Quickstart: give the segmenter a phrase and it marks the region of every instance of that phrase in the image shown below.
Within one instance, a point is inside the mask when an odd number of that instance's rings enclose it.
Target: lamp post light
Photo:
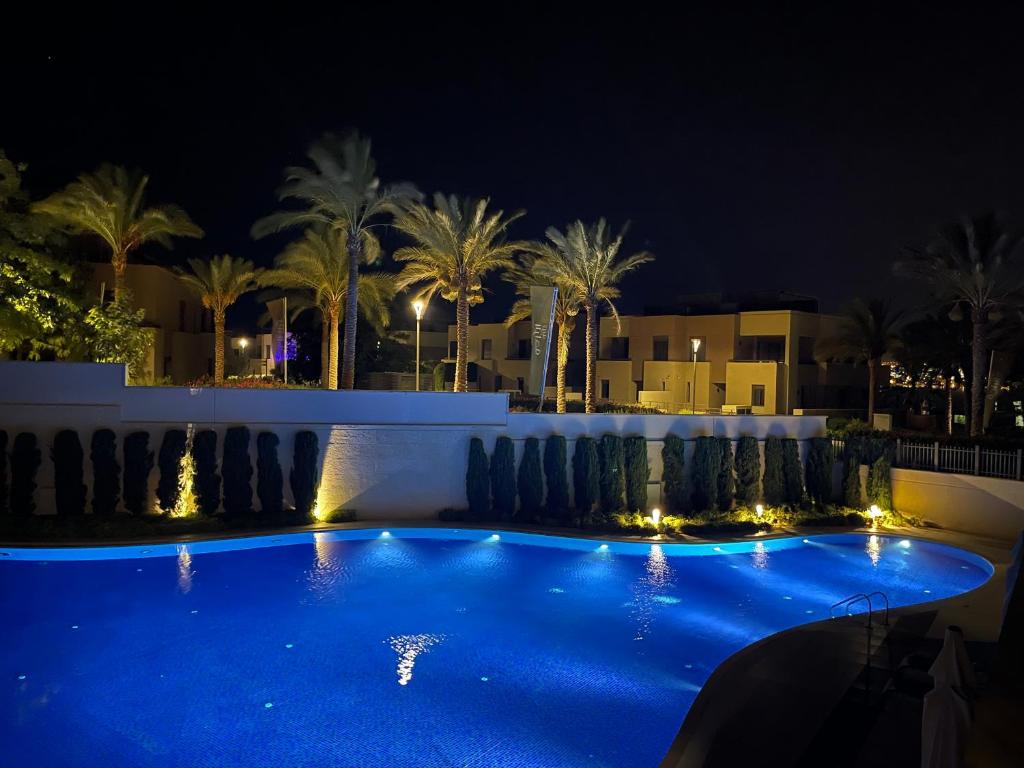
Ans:
[[[691,338],[692,354],[692,368],[693,366],[692,377],[691,404],[691,413],[695,414],[696,386],[696,370],[697,354],[702,341],[698,338]]]
[[[412,307],[415,313],[416,321],[416,346],[415,373],[415,391],[420,392],[420,323],[423,313],[425,307],[423,301],[417,300],[412,303]]]

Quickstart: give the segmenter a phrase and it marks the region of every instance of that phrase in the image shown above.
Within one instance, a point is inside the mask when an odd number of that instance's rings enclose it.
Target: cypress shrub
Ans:
[[[834,459],[832,441],[828,438],[812,438],[808,444],[808,453],[806,471],[806,483],[808,496],[819,510],[824,508],[832,498],[832,479]]]
[[[317,434],[311,431],[303,430],[295,434],[293,462],[290,474],[290,484],[295,505],[295,511],[298,519],[305,522],[312,520],[318,487],[318,470],[319,450]]]
[[[278,450],[279,440],[275,432],[263,431],[257,435],[257,497],[259,498],[261,514],[267,517],[276,519],[280,517],[283,511],[283,473],[278,457]]]
[[[628,511],[635,512],[645,512],[647,505],[647,485],[650,475],[647,453],[647,440],[641,436],[631,436],[624,439],[623,446],[626,494],[626,503]]]
[[[215,515],[220,505],[221,483],[221,477],[217,473],[217,459],[216,454],[217,436],[215,431],[207,429],[199,431],[194,435],[192,445],[192,452],[195,474],[194,484],[197,502],[201,513],[208,516]]]
[[[782,442],[783,454],[783,473],[785,492],[785,500],[788,505],[795,506],[801,505],[804,500],[804,490],[798,442],[792,438],[784,438]]]
[[[473,437],[470,441],[468,464],[466,479],[466,488],[469,511],[469,519],[478,521],[484,519],[490,511],[490,506],[488,474],[488,460],[481,438]]]
[[[51,452],[54,468],[55,501],[57,514],[61,516],[79,516],[84,514],[86,502],[86,487],[83,481],[84,472],[83,468],[84,454],[77,432],[66,429],[58,432],[55,436]]]
[[[680,437],[673,435],[667,435],[664,440],[662,454],[663,475],[662,476],[663,492],[669,511],[676,514],[686,511],[689,507],[688,489],[685,474],[685,441]]]
[[[582,518],[589,518],[598,502],[600,491],[599,475],[600,475],[598,452],[594,440],[586,436],[577,438],[574,449],[573,462],[574,507],[578,515]]]
[[[697,437],[692,472],[692,502],[694,510],[699,511],[710,510],[716,506],[721,457],[716,438],[707,436]]]
[[[624,479],[622,438],[616,435],[606,434],[600,440],[599,458],[600,468],[600,503],[602,512],[607,516],[622,511],[624,507]]]
[[[781,506],[785,501],[785,486],[783,472],[783,451],[781,439],[770,436],[765,439],[764,452],[764,462],[763,495],[766,503],[770,506]]]
[[[109,516],[115,513],[119,499],[121,467],[117,460],[115,432],[108,429],[100,429],[93,433],[90,446],[90,457],[93,468],[93,489],[92,512],[98,516]]]
[[[720,511],[727,511],[731,509],[735,495],[734,461],[732,445],[732,440],[727,437],[717,438],[720,460],[717,482],[717,506]]]
[[[149,476],[154,465],[154,454],[148,447],[149,434],[143,430],[129,434],[125,439],[123,444],[124,460],[124,491],[125,507],[129,514],[142,515],[146,510],[149,486]]]
[[[539,445],[539,439],[530,437],[525,440],[524,452],[519,467],[517,481],[521,518],[527,521],[534,521],[538,516],[543,502],[543,481]]]
[[[856,452],[849,451],[844,466],[843,495],[843,503],[848,507],[861,510],[864,506],[861,486],[860,471],[861,464]]]
[[[8,479],[7,456],[7,449],[8,437],[6,431],[0,430],[0,516],[5,515],[9,512],[8,499]]]
[[[887,455],[883,453],[871,466],[869,474],[867,487],[869,502],[877,505],[883,510],[893,510],[891,478],[891,463]]]
[[[745,507],[754,506],[760,497],[760,476],[761,472],[759,447],[757,438],[750,436],[739,437],[736,452],[736,500],[739,505]]]
[[[500,519],[509,520],[514,517],[516,509],[516,473],[513,441],[508,436],[499,436],[496,441],[494,452],[490,464],[490,473],[491,491],[494,509]]]
[[[547,514],[564,522],[568,517],[569,505],[569,496],[567,466],[567,455],[566,440],[564,436],[552,435],[545,440],[544,457],[544,472],[547,491],[546,502]]]
[[[156,493],[160,509],[166,512],[172,511],[177,503],[179,490],[179,480],[181,461],[184,456],[187,445],[187,436],[185,431],[180,429],[170,429],[165,432],[159,451],[158,459],[159,477]]]
[[[225,433],[222,465],[223,481],[223,503],[225,514],[230,517],[238,517],[252,514],[252,490],[251,483],[253,468],[249,454],[250,434],[249,429],[243,425],[227,428]]]
[[[36,489],[36,475],[41,462],[41,454],[35,434],[23,432],[15,436],[10,457],[11,471],[10,498],[11,511],[15,515],[23,517],[31,515],[36,509],[34,494]]]

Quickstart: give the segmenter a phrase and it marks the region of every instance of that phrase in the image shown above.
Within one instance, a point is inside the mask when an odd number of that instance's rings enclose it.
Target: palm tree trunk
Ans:
[[[596,392],[596,365],[598,349],[598,315],[596,303],[589,301],[585,303],[586,317],[586,359],[585,398],[585,413],[591,413],[595,412]]]
[[[868,365],[869,383],[867,420],[869,428],[873,428],[874,420],[877,371],[877,359],[868,359]]]
[[[457,349],[455,373],[454,392],[464,392],[468,390],[467,358],[468,346],[469,305],[465,281],[461,281],[457,297]]]
[[[952,435],[953,429],[953,392],[951,384],[951,377],[947,376],[945,377],[946,403],[946,428],[947,434]]]
[[[225,356],[225,311],[222,309],[214,309],[215,343],[214,385],[221,385],[224,380]]]
[[[558,327],[556,358],[556,413],[566,413],[566,371],[571,333],[566,324],[562,323]]]
[[[362,242],[358,234],[349,234],[347,242],[349,263],[348,268],[349,272],[345,314],[346,319],[345,330],[345,337],[342,364],[342,377],[341,388],[349,390],[354,389],[358,301],[358,289],[359,267],[362,256]]]
[[[329,307],[329,323],[330,329],[328,355],[328,389],[334,390],[338,388],[338,359],[340,307],[337,302]]]
[[[122,252],[114,252],[111,262],[114,276],[114,284],[113,288],[115,301],[120,300],[124,294],[125,290],[125,283],[127,260],[127,254]]]
[[[321,308],[322,320],[321,349],[321,388],[329,388],[330,347],[330,328],[331,324],[330,317],[328,310]]]
[[[972,313],[973,328],[972,347],[972,376],[970,414],[970,434],[973,438],[983,433],[983,424],[982,417],[984,405],[987,351],[986,347],[987,313],[981,309],[974,309]]]

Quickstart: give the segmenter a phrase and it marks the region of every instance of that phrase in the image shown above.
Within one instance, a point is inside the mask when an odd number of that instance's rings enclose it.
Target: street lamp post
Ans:
[[[415,391],[420,392],[420,323],[424,309],[424,303],[418,300],[413,302],[412,306],[414,310],[416,318],[416,349],[415,372]]]
[[[691,401],[691,413],[695,415],[696,387],[696,369],[697,355],[701,342],[700,338],[691,338],[692,354],[692,378]]]

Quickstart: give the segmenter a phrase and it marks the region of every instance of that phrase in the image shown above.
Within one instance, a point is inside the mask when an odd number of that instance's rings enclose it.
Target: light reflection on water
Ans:
[[[178,586],[180,591],[185,594],[189,593],[192,588],[192,578],[194,574],[191,568],[192,563],[192,559],[187,545],[182,544],[177,546],[178,558]]]
[[[413,671],[417,657],[428,652],[432,647],[445,639],[445,634],[418,634],[393,636],[387,642],[398,655],[397,673],[399,685],[406,686],[413,677]]]
[[[753,567],[759,569],[767,569],[769,557],[767,548],[764,542],[757,542],[751,554]]]
[[[871,561],[873,567],[877,567],[881,557],[881,543],[879,537],[876,535],[872,535],[868,537],[865,550]]]
[[[653,544],[645,564],[644,575],[632,585],[633,598],[631,614],[638,625],[634,640],[642,640],[650,633],[656,610],[671,603],[663,593],[675,585],[675,574],[661,545]]]

